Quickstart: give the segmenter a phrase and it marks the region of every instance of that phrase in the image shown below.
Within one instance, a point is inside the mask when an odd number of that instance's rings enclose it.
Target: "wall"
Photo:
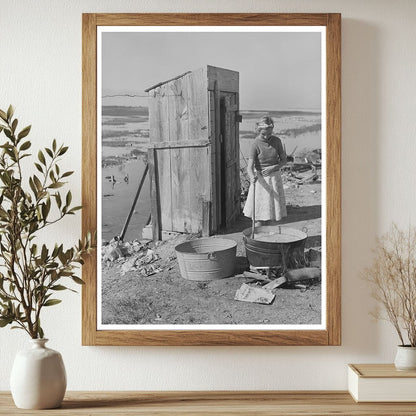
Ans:
[[[31,136],[35,148],[47,145],[55,137],[71,146],[63,167],[74,168],[76,173],[70,182],[76,201],[80,201],[81,141],[81,12],[342,12],[342,26],[342,347],[199,347],[82,347],[80,339],[81,307],[80,296],[71,293],[65,294],[63,304],[50,309],[44,318],[51,346],[63,354],[68,373],[68,390],[130,390],[345,389],[346,385],[346,364],[352,362],[392,362],[397,340],[389,324],[374,321],[369,314],[373,306],[368,287],[359,277],[359,272],[369,261],[375,236],[386,229],[392,220],[404,226],[415,221],[416,194],[414,190],[416,142],[415,138],[416,90],[416,50],[413,45],[416,34],[416,2],[401,0],[312,0],[204,1],[84,0],[60,1],[0,0],[0,36],[1,42],[0,75],[0,109],[13,102],[23,124],[34,124]],[[15,351],[27,347],[26,335],[3,328],[0,332],[0,390],[8,390],[8,379]],[[80,234],[80,215],[67,221],[46,238],[53,240],[57,236],[69,245]]]

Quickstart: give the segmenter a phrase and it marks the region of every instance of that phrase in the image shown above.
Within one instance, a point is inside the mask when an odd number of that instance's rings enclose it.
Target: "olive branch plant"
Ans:
[[[372,294],[373,298],[381,304],[384,313],[379,310],[373,313],[375,318],[388,320],[395,328],[402,346],[409,346],[416,347],[416,228],[411,226],[406,230],[401,230],[394,222],[389,231],[377,239],[372,266],[365,269],[362,274],[363,278],[371,283],[374,290]]]
[[[41,312],[43,308],[58,304],[62,301],[52,297],[55,292],[66,290],[75,291],[60,283],[63,278],[68,278],[78,284],[85,283],[75,273],[83,263],[83,258],[93,250],[93,238],[90,233],[71,248],[65,250],[62,244],[56,243],[52,249],[45,244],[37,244],[38,232],[60,221],[68,215],[74,215],[82,206],[71,206],[72,200],[71,190],[65,193],[58,190],[66,184],[65,179],[74,173],[70,171],[61,172],[58,162],[67,151],[68,147],[58,144],[54,138],[50,148],[39,150],[34,166],[37,172],[24,180],[21,160],[32,155],[27,152],[31,147],[31,142],[23,139],[29,134],[31,126],[25,127],[17,134],[18,118],[13,118],[14,108],[10,105],[7,111],[0,110],[0,134],[4,133],[6,140],[0,146],[0,328],[8,325],[25,330],[33,338],[44,338],[44,331],[41,326]]]

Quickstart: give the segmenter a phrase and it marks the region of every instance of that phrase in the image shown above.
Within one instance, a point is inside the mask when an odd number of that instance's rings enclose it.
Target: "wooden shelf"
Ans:
[[[63,415],[115,415],[119,416],[136,415],[167,415],[172,416],[195,415],[251,415],[265,415],[269,416],[288,415],[352,415],[384,416],[415,415],[415,403],[356,403],[347,392],[332,391],[260,392],[245,391],[235,392],[222,392],[67,392],[62,407],[58,409],[44,411],[24,410],[15,408],[10,392],[0,392],[0,415],[30,415],[43,414],[48,416]]]

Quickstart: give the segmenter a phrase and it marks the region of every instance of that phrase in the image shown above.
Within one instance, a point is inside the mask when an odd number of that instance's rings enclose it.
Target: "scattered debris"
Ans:
[[[254,303],[267,304],[271,304],[275,298],[274,294],[262,288],[254,287],[250,286],[247,284],[243,283],[241,287],[237,290],[235,296],[234,300]]]
[[[139,276],[151,276],[166,271],[172,270],[176,264],[176,256],[174,252],[174,248],[177,243],[186,240],[195,238],[195,235],[181,235],[174,239],[167,241],[159,241],[155,243],[153,241],[145,239],[141,240],[134,240],[130,242],[124,242],[117,238],[113,238],[110,242],[103,240],[102,245],[102,261],[109,267],[116,267],[120,268],[120,273],[123,277],[126,273],[135,272]]]
[[[245,271],[243,274],[243,276],[248,278],[260,281],[269,282],[271,282],[271,280],[260,273],[256,273]]]
[[[137,271],[142,275],[149,276],[163,271],[160,265],[155,264],[161,257],[149,248],[150,241],[146,240],[141,241],[135,240],[131,242],[123,242],[115,238],[102,247],[102,258],[103,262],[108,262],[112,263],[116,262],[120,263],[121,274],[124,275],[128,272]]]
[[[164,270],[159,266],[154,265],[151,265],[147,266],[142,266],[138,268],[137,269],[141,275],[146,276],[146,277],[149,276],[162,272]]]
[[[111,262],[116,260],[121,257],[123,257],[123,252],[121,247],[120,246],[118,241],[113,241],[113,239],[110,243],[102,248],[102,257],[103,261],[109,261]]]
[[[307,290],[308,288],[308,286],[301,284],[295,284],[294,287],[298,289],[301,289],[301,292],[303,292]]]
[[[271,291],[272,290],[280,286],[281,286],[287,282],[287,278],[284,276],[282,276],[268,283],[262,287],[263,289]]]
[[[320,279],[321,277],[321,269],[320,269],[316,267],[304,267],[306,268],[288,270],[285,274],[285,276],[288,282],[296,282],[305,280]]]

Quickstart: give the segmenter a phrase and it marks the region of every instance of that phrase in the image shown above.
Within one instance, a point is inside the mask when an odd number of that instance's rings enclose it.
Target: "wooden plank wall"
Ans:
[[[218,89],[222,92],[232,92],[236,93],[239,92],[239,72],[211,66],[207,66],[207,72],[209,83],[209,89],[211,90],[215,89],[213,83],[217,82]]]
[[[194,232],[202,231],[203,223],[203,211],[204,201],[208,201],[210,196],[209,187],[209,169],[207,148],[190,148],[188,156],[189,158],[189,176],[190,180],[189,187],[190,194],[189,205],[189,214],[190,229]],[[207,140],[208,136],[208,112],[207,91],[206,87],[207,83],[207,76],[205,70],[203,68],[192,72],[189,77],[188,90],[189,133],[189,140]]]
[[[232,212],[230,216],[227,220],[227,226],[229,222],[231,225],[237,218],[239,215],[241,210],[240,201],[240,160],[239,133],[237,117],[239,107],[238,94],[233,94],[231,97],[231,114],[230,118],[231,128],[231,137],[235,139],[232,142],[232,156],[233,158],[232,173],[234,185],[232,192],[233,197],[232,204]]]
[[[224,144],[225,162],[225,187],[226,191],[225,193],[226,199],[225,203],[226,217],[226,226],[230,223],[233,213],[233,206],[235,182],[233,171],[233,165],[235,162],[234,151],[235,147],[233,137],[233,114],[231,110],[232,102],[232,96],[228,95],[224,96],[225,102],[225,140]]]
[[[151,142],[190,142],[190,146],[181,145],[170,148],[167,146],[156,149],[159,186],[160,213],[161,229],[167,231],[172,231],[194,233],[201,231],[203,226],[203,210],[204,202],[210,201],[209,158],[209,147],[192,146],[191,142],[208,140],[208,104],[206,70],[200,69],[163,85],[150,92],[150,128],[152,132],[150,138]]]
[[[211,164],[211,171],[208,177],[211,178],[211,229],[215,231],[218,229],[218,220],[219,216],[218,207],[218,203],[217,180],[219,179],[218,175],[219,173],[216,167],[217,165],[217,154],[218,150],[217,133],[218,135],[216,124],[216,99],[214,91],[208,91],[209,101],[209,139],[211,143],[209,159]]]
[[[172,200],[170,215],[172,219],[171,228],[162,227],[163,229],[182,232],[188,232],[188,224],[190,200],[190,195],[188,191],[190,185],[189,176],[189,150],[186,148],[175,148],[173,149],[167,149],[171,163],[171,171],[170,182],[172,190],[171,196]],[[189,141],[189,135],[188,87],[190,74],[187,75],[168,84],[173,97],[168,97],[170,103],[169,122],[172,127],[170,141]]]

